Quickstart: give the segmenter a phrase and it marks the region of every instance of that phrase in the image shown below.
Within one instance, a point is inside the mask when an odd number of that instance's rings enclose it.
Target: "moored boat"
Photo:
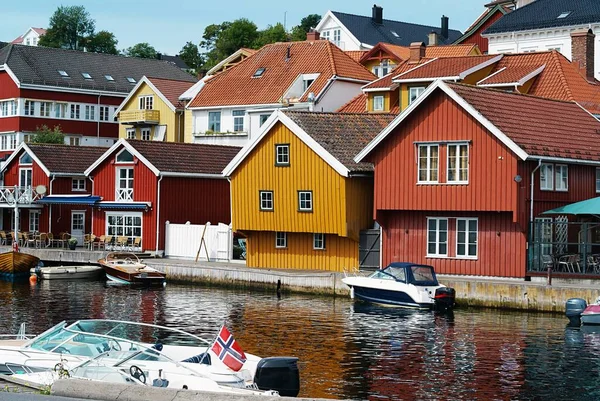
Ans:
[[[40,260],[38,257],[25,253],[14,251],[10,251],[8,252],[0,253],[0,278],[7,280],[22,279],[27,279],[30,274],[30,269],[38,265]]]
[[[30,269],[31,275],[36,275],[41,278],[46,280],[69,279],[95,279],[99,277],[102,272],[102,267],[93,265],[80,265],[76,266],[55,266],[37,267]]]
[[[112,281],[124,284],[157,285],[164,285],[166,278],[165,274],[142,263],[138,257],[132,253],[110,253],[104,258],[97,261],[102,267],[108,279]]]
[[[569,320],[571,326],[590,325],[600,325],[600,297],[598,297],[594,303],[588,305],[584,299],[578,298],[572,298],[567,300],[565,313]]]

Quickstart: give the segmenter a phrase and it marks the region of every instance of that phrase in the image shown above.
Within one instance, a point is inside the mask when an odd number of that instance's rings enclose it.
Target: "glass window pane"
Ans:
[[[447,229],[448,221],[445,219],[440,219],[439,222],[440,231],[446,231]]]

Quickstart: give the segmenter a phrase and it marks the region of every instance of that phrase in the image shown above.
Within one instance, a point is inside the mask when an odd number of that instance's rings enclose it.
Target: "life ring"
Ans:
[[[15,241],[13,241],[12,248],[14,252],[19,252],[19,247],[17,242]]]

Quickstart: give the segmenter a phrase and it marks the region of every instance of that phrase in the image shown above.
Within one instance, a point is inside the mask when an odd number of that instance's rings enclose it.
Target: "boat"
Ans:
[[[0,278],[7,280],[26,279],[30,276],[30,269],[38,265],[41,260],[37,257],[29,254],[16,251],[10,251],[8,252],[0,253]]]
[[[80,265],[76,266],[48,266],[44,267],[38,266],[34,268],[30,269],[30,274],[46,280],[69,279],[95,279],[99,277],[103,270],[101,266],[89,265]]]
[[[101,359],[104,366],[141,371],[150,384],[157,379],[168,379],[172,388],[184,384],[190,389],[202,389],[202,382],[208,380],[226,388],[253,389],[276,392],[283,396],[297,396],[300,384],[296,357],[272,357],[262,358],[245,352],[245,359],[238,369],[233,371],[215,351],[217,339],[210,341],[179,329],[143,323],[100,319],[78,320],[70,324],[62,322],[30,340],[5,340],[0,342],[0,374],[10,375],[16,372],[31,374],[54,369],[59,362],[68,370],[80,366],[87,361]]]
[[[439,311],[452,311],[455,304],[455,289],[439,284],[433,266],[404,262],[393,262],[383,269],[376,271],[368,276],[345,276],[342,280],[351,290],[351,298],[380,305],[424,309],[433,309]]]
[[[142,263],[138,257],[134,253],[120,252],[111,252],[104,258],[97,261],[102,267],[108,279],[115,282],[125,284],[156,285],[164,285],[166,281],[166,275],[161,272]]]
[[[565,313],[570,322],[570,326],[591,325],[600,325],[600,297],[598,297],[594,303],[588,305],[584,299],[578,298],[572,298],[567,300],[566,304]]]

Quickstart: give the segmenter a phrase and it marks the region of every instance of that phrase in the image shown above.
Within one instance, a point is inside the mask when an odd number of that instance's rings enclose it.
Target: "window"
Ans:
[[[33,161],[33,160],[30,154],[26,152],[19,158],[19,165],[32,165]]]
[[[133,156],[130,152],[126,150],[122,150],[121,152],[117,154],[116,158],[116,162],[119,163],[130,163],[134,161]]]
[[[301,211],[308,212],[313,211],[313,202],[312,191],[298,191],[298,210]]]
[[[556,191],[568,191],[568,165],[555,165],[555,187]]]
[[[126,135],[127,139],[136,139],[136,132],[135,128],[128,128],[126,131]]]
[[[70,109],[70,118],[73,119],[80,119],[80,105],[76,104],[71,104]]]
[[[24,106],[24,115],[27,116],[32,116],[34,115],[35,103],[34,101],[26,100],[25,99]]]
[[[39,227],[40,215],[40,211],[29,210],[29,231],[32,232],[39,232],[40,226]]]
[[[17,135],[15,134],[10,134],[12,135],[8,135],[10,142],[10,149],[16,149],[17,145]]]
[[[107,106],[100,106],[99,109],[99,117],[100,121],[109,121],[109,107]]]
[[[84,79],[89,80],[93,79],[92,78],[92,76],[88,73],[83,72],[83,73],[80,74],[82,75]]]
[[[267,68],[262,67],[260,68],[258,68],[253,75],[252,78],[260,78],[264,73],[266,69]]]
[[[447,155],[448,159],[447,164],[448,169],[447,174],[447,182],[452,183],[468,183],[468,144],[452,144],[447,146]]]
[[[10,100],[8,101],[1,101],[0,104],[0,117],[9,116],[15,115],[16,113],[15,101],[14,100]]]
[[[314,79],[304,79],[303,82],[303,92],[304,92],[311,86],[314,81]]]
[[[51,115],[53,102],[40,102],[40,116],[45,117],[50,117]]]
[[[553,164],[542,164],[540,167],[540,190],[554,190],[554,183]]]
[[[149,141],[151,138],[151,128],[141,128],[140,133],[141,131],[141,140]]]
[[[330,31],[328,30],[321,32],[321,38],[325,40],[330,40]]]
[[[260,115],[259,116],[259,126],[261,126],[267,121],[270,116],[269,114],[262,114]]]
[[[558,15],[557,19],[563,19],[567,17],[571,14],[572,11],[566,11],[564,12],[563,12],[559,15]]]
[[[243,132],[244,130],[244,124],[245,110],[235,110],[231,113],[233,114],[234,128],[234,132]]]
[[[31,187],[32,185],[32,168],[23,168],[19,169],[19,187]]]
[[[137,237],[141,237],[142,233],[142,212],[106,212],[106,219],[107,224],[106,229],[106,235],[117,236],[123,236],[128,237],[131,241]]]
[[[290,162],[289,148],[289,144],[277,144],[279,145],[275,145],[276,155],[276,163],[274,163],[278,166],[289,166]]]
[[[106,80],[110,82],[114,82],[114,78],[110,75],[106,75],[104,76]]]
[[[86,180],[83,178],[73,178],[72,181],[72,191],[85,191],[86,189]]]
[[[392,30],[390,31],[393,36],[397,38],[398,38],[400,37],[398,33],[395,31]]]
[[[428,218],[427,220],[428,226],[427,243],[427,256],[441,257],[446,257],[448,253],[448,218]]]
[[[378,95],[379,96],[374,96],[373,101],[373,110],[376,111],[383,111],[384,109],[384,96]]]
[[[600,193],[600,168],[596,168],[596,193]]]
[[[276,248],[287,248],[287,233],[283,232],[276,232],[275,235],[276,238],[275,245]]]
[[[139,99],[139,109],[142,110],[149,110],[153,109],[153,98],[152,94],[147,96],[140,96]]]
[[[72,146],[80,146],[80,144],[81,138],[77,136],[70,136],[69,139],[69,145]]]
[[[410,104],[416,99],[425,91],[425,87],[410,87],[409,90],[409,104]]]
[[[56,103],[55,106],[54,112],[55,118],[66,118],[67,116],[68,104],[66,103]]]
[[[389,60],[386,59],[381,61],[380,65],[374,67],[373,69],[373,73],[379,77],[383,77],[389,73],[390,69]]]
[[[274,207],[273,202],[273,191],[259,191],[260,210],[267,211],[272,211]]]
[[[66,71],[62,70],[58,70],[59,75],[64,78],[68,78],[69,76],[69,75]]]
[[[93,105],[86,105],[85,108],[85,119],[88,120],[95,120],[95,106]]]
[[[325,250],[325,234],[321,233],[316,233],[314,234],[313,235],[313,249],[318,250]]]
[[[419,157],[418,164],[418,183],[438,183],[438,156],[439,146],[437,145],[419,145],[418,148]]]
[[[132,77],[128,77],[126,78],[129,83],[134,84],[136,83],[136,80]]]
[[[217,112],[209,112],[208,130],[211,131],[216,132],[220,132],[221,128],[220,123],[221,125],[221,112],[219,111]]]
[[[133,202],[133,187],[134,171],[133,167],[127,167],[123,168],[117,168],[117,178],[116,201]]]
[[[333,32],[333,43],[334,43],[338,46],[340,45],[341,39],[341,30],[339,29],[334,29]]]
[[[457,230],[456,256],[460,258],[477,258],[477,247],[478,225],[478,219],[474,218],[469,219],[463,218],[458,218],[456,221],[457,226],[456,230]]]

